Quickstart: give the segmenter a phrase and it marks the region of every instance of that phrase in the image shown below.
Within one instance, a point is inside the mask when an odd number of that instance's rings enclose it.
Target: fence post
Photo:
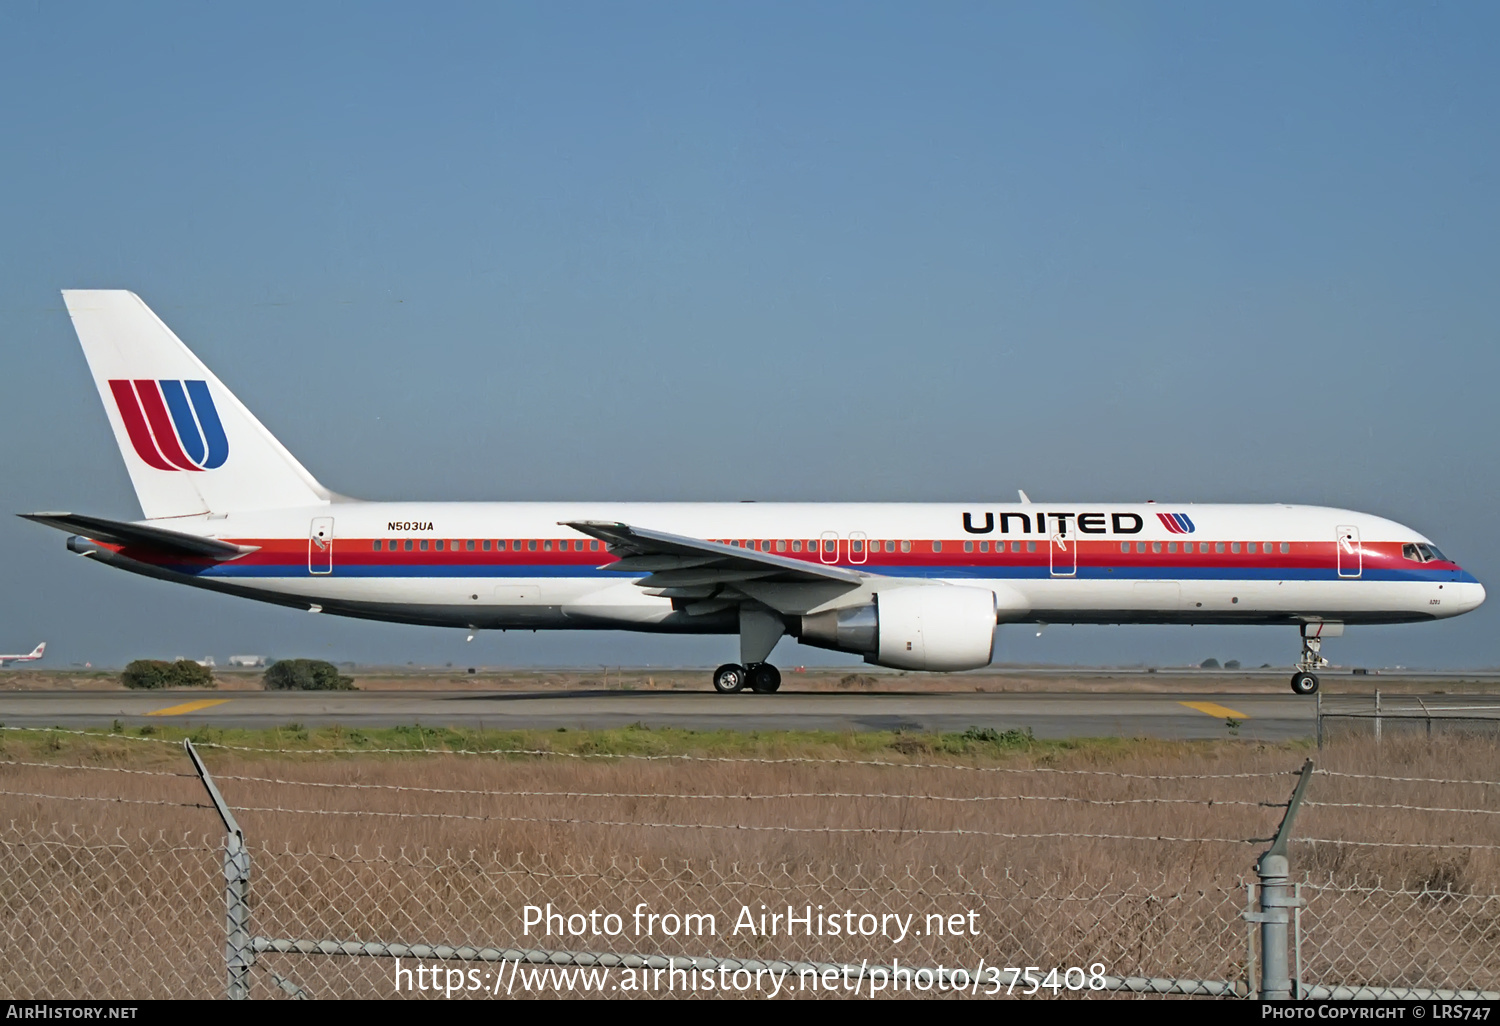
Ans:
[[[1374,695],[1374,710],[1375,714],[1374,723],[1374,739],[1377,745],[1381,744],[1382,736],[1381,694],[1379,689],[1376,689]]]
[[[227,997],[231,1000],[244,1000],[249,998],[249,970],[254,960],[250,939],[249,900],[250,856],[245,844],[243,832],[190,741],[184,739],[184,746],[198,774],[226,829],[226,842],[223,863],[225,880]]]
[[[1259,881],[1259,912],[1247,914],[1247,919],[1261,926],[1261,946],[1259,999],[1264,1000],[1286,1000],[1294,997],[1290,962],[1292,953],[1289,935],[1293,910],[1300,906],[1300,899],[1293,894],[1287,850],[1292,825],[1313,772],[1313,761],[1306,760],[1282,821],[1270,848],[1257,861],[1256,870]]]
[[[1316,701],[1316,732],[1317,750],[1322,751],[1324,744],[1324,727],[1322,707],[1322,692],[1320,690],[1315,693]]]

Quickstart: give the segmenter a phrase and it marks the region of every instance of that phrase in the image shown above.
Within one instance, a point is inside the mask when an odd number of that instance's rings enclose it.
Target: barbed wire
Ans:
[[[1010,801],[1055,801],[1107,806],[1143,804],[1183,804],[1209,806],[1225,805],[1273,808],[1285,808],[1288,802],[1264,802],[1224,799],[1145,798],[1135,799],[1089,799],[1070,796],[1024,795],[947,796],[943,795],[840,792],[794,792],[737,794],[637,792],[604,792],[459,789],[351,782],[302,781],[239,775],[215,774],[215,780],[267,783],[284,786],[299,786],[336,789],[369,790],[492,797],[529,797],[625,799],[713,800],[856,799],[940,801],[960,803]]]
[[[1315,767],[1314,774],[1352,779],[1375,780],[1398,782],[1453,784],[1488,786],[1500,786],[1500,781],[1442,778],[1406,777],[1371,774],[1364,774],[1336,771]]]
[[[16,766],[33,768],[113,772],[138,775],[175,777],[179,778],[196,779],[196,773],[177,772],[162,770],[144,770],[119,767],[93,766],[77,764],[63,764],[10,760],[0,762],[0,767]]]
[[[1466,850],[1500,850],[1500,844],[1482,844],[1413,842],[1409,843],[1397,842],[1361,841],[1314,837],[1292,837],[1290,841],[1313,844],[1323,843],[1367,847],[1390,848],[1404,848]]]
[[[1477,809],[1434,807],[1398,804],[1348,803],[1325,802],[1306,800],[1303,807],[1350,808],[1380,810],[1394,810],[1439,813],[1460,813],[1500,815],[1500,809]]]
[[[295,749],[243,746],[207,741],[193,741],[195,748],[259,754],[296,755],[369,755],[374,754],[480,756],[517,755],[521,756],[662,762],[677,761],[708,763],[773,765],[794,764],[870,766],[909,769],[932,769],[995,773],[1075,775],[1158,781],[1252,779],[1299,776],[1301,769],[1223,774],[1143,774],[1101,770],[1066,769],[1053,767],[1010,767],[976,766],[953,763],[922,763],[801,756],[779,757],[748,757],[700,756],[683,754],[591,753],[562,752],[545,749],[499,748],[495,749],[409,748],[383,748]],[[159,738],[45,727],[20,727],[0,725],[0,730],[55,733],[88,737],[102,740],[115,739],[180,746],[182,742]]]
[[[12,791],[0,791],[0,796],[37,798],[44,799],[70,801],[81,801],[189,808],[212,810],[213,806],[196,803],[173,802],[161,800],[135,799],[105,796],[74,796]]]
[[[479,816],[455,813],[423,813],[358,810],[325,810],[237,806],[235,812],[299,815],[365,816],[402,819],[428,819],[643,828],[791,833],[842,834],[940,835],[992,837],[1007,839],[1035,839],[1056,838],[1223,843],[1257,843],[1257,839],[1205,837],[1180,837],[1061,832],[1037,833],[1015,833],[953,828],[942,829],[861,827],[799,827],[779,825],[718,824],[596,820],[568,817]]]

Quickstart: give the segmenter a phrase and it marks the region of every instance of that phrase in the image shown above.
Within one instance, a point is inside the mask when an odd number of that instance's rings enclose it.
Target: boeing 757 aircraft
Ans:
[[[68,532],[70,550],[130,572],[324,614],[467,629],[602,629],[739,636],[739,660],[715,670],[711,682],[719,692],[778,690],[781,674],[767,660],[783,635],[895,669],[960,671],[989,665],[998,623],[1279,624],[1298,629],[1302,648],[1290,686],[1301,695],[1317,691],[1322,639],[1341,635],[1346,625],[1416,622],[1456,616],[1482,604],[1485,588],[1426,538],[1400,523],[1350,510],[1280,504],[1081,503],[864,504],[527,502],[519,503],[367,502],[336,495],[316,480],[136,295],[127,291],[64,291],[66,303],[146,519],[130,523],[60,511],[24,515]]]
[[[40,660],[44,654],[46,643],[42,642],[35,647],[30,653],[22,655],[18,654],[0,655],[0,669],[13,662],[27,662]]]

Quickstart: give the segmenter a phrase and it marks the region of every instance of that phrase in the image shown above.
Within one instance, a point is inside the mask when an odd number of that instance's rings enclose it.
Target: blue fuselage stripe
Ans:
[[[1466,571],[1420,569],[1400,570],[1366,568],[1357,578],[1342,578],[1335,568],[1260,567],[1102,566],[1078,566],[1075,573],[1053,574],[1047,566],[1021,565],[912,566],[865,568],[882,577],[1003,580],[1080,579],[1095,580],[1306,581],[1361,580],[1387,582],[1474,582]],[[241,565],[223,564],[208,567],[179,565],[169,569],[197,576],[229,579],[318,577],[414,579],[427,578],[558,578],[627,580],[641,575],[620,573],[589,566],[551,564],[389,565],[366,565],[336,562],[330,574],[311,575],[306,563]]]

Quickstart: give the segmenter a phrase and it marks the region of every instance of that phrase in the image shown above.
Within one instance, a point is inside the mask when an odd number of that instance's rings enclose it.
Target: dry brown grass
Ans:
[[[241,810],[286,809],[318,814],[242,811],[238,815],[253,845],[318,849],[446,849],[548,857],[707,859],[744,863],[980,866],[1082,879],[1141,873],[1186,880],[1222,880],[1245,876],[1263,845],[1231,842],[1272,836],[1306,751],[1296,746],[1145,743],[1116,750],[1048,751],[1045,757],[961,758],[935,753],[927,740],[913,736],[872,757],[894,763],[946,763],[951,769],[805,762],[763,763],[550,758],[509,759],[448,755],[249,756],[204,749],[230,806]],[[1295,837],[1426,845],[1495,845],[1500,841],[1500,787],[1355,779],[1319,774],[1312,782]],[[0,768],[0,787],[11,792],[201,803],[205,797],[185,757],[169,746],[68,743],[64,751],[9,746]],[[1296,870],[1405,887],[1438,882],[1469,890],[1500,891],[1500,862],[1493,852],[1302,843],[1294,850]],[[1345,773],[1500,781],[1500,746],[1492,739],[1450,735],[1431,743],[1415,738],[1337,743],[1316,758],[1319,769]],[[206,810],[0,796],[0,819],[31,828],[74,823],[91,829],[213,834],[218,820]],[[1056,834],[1219,839],[1232,843],[995,836]],[[64,768],[70,765],[111,766],[181,774],[175,777]],[[1370,808],[1401,805],[1486,810],[1463,814]]]

